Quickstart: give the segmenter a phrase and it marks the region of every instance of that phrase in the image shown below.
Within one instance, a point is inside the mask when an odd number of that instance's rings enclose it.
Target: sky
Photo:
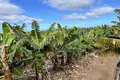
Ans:
[[[116,20],[117,20],[116,15],[114,12],[115,8],[120,8],[119,2],[120,4],[120,0],[0,0],[0,27],[2,23],[2,22],[6,21],[10,23],[12,25],[16,23],[19,24],[26,23],[27,27],[26,26],[25,30],[28,31],[31,29],[31,23],[33,20],[37,20],[40,26],[40,28],[45,30],[48,29],[53,22],[59,23],[63,26],[74,27],[72,26],[83,27],[90,27],[98,25],[105,24],[111,25],[112,24],[111,21]],[[1,32],[1,27],[0,30]]]

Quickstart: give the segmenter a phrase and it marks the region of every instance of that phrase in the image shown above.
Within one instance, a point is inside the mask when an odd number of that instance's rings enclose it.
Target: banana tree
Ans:
[[[23,29],[25,25],[24,23],[22,26],[22,27],[17,26],[17,25],[13,27],[11,27],[11,25],[6,22],[5,21],[2,25],[3,33],[0,34],[0,40],[1,50],[1,63],[3,64],[3,70],[4,70],[3,73],[8,75],[9,77],[11,76],[11,78],[8,78],[10,79],[9,80],[11,80],[12,79],[12,73],[14,73],[14,74],[19,76],[23,75],[23,74],[22,70],[17,66],[21,65],[19,64],[28,60],[13,60],[14,57],[16,57],[16,54],[21,54],[21,51],[23,54],[24,50],[23,51],[24,47],[23,47],[25,39],[22,39],[20,40],[14,36],[16,35],[12,33],[14,32],[9,31],[12,30],[17,30],[17,29],[21,31],[23,31]],[[11,72],[6,72],[6,70],[4,69],[6,66],[9,70],[7,70]],[[2,61],[3,61],[5,62],[6,59],[6,62],[7,63],[3,63]],[[4,78],[6,78],[5,76]],[[8,79],[5,79],[6,80]]]
[[[119,26],[116,25],[116,27],[113,27],[113,35],[112,36],[110,35],[106,37],[101,37],[96,39],[96,41],[94,45],[98,47],[103,47],[104,49],[102,52],[108,53],[106,52],[110,51],[108,52],[112,51],[111,52],[115,52],[116,55],[116,53],[119,54],[120,53],[118,49],[120,48],[119,46],[120,44],[119,45],[120,37],[120,30]],[[119,11],[119,9],[116,9],[115,12],[119,14],[120,14]],[[119,16],[118,18],[120,19]],[[115,23],[117,23],[116,21]],[[112,53],[112,54],[113,54],[114,53]]]
[[[12,75],[10,69],[10,67],[8,63],[7,56],[7,51],[6,51],[8,47],[9,47],[12,42],[12,41],[14,38],[15,37],[11,34],[10,30],[9,25],[5,24],[7,23],[6,22],[2,23],[2,29],[3,33],[0,34],[0,42],[1,52],[0,50],[1,54],[0,58],[1,57],[2,68],[3,66],[2,71],[4,75],[4,80],[12,80]]]
[[[63,27],[59,24],[57,24],[57,29],[56,29],[58,32],[57,37],[56,35],[54,42],[53,40],[51,44],[54,49],[54,57],[52,58],[54,62],[54,67],[53,68],[54,70],[58,70],[59,66],[60,67],[63,69],[62,67],[65,65],[65,57],[67,57],[67,62],[70,63],[69,61],[71,61],[71,52],[68,45],[73,42],[73,41],[78,39],[77,30],[77,28],[75,27],[71,29],[67,29],[67,27]],[[58,55],[61,59],[61,63],[59,63],[59,61],[57,57]]]
[[[27,43],[27,45],[25,49],[24,47],[24,51],[30,53],[31,55],[29,56],[33,58],[33,59],[32,63],[34,68],[35,68],[36,74],[36,80],[38,80],[38,70],[41,70],[44,64],[44,60],[43,62],[44,57],[44,53],[41,52],[41,49],[43,49],[45,45],[49,44],[54,38],[56,33],[52,27],[55,26],[53,25],[55,24],[51,25],[50,29],[46,32],[44,36],[41,35],[41,31],[39,30],[39,26],[37,22],[35,21],[33,21],[32,24],[32,31],[28,33],[26,33],[22,31],[21,31],[18,29],[14,29],[14,27],[11,27],[12,30],[16,38],[23,43]]]

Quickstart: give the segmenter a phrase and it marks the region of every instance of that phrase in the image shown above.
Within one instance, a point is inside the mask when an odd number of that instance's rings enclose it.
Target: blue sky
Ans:
[[[120,8],[120,4],[119,6],[120,0],[0,0],[0,23],[4,22],[2,21],[7,21],[12,24],[16,23],[20,24],[24,22],[27,24],[26,31],[30,30],[30,22],[31,24],[32,20],[36,20],[39,22],[41,29],[48,29],[51,23],[56,22],[62,24],[63,26],[67,25],[69,27],[75,26],[80,27],[89,27],[97,25],[106,24],[111,25],[111,21],[113,20],[117,20],[116,18],[116,14],[114,13],[114,9],[119,8]],[[1,28],[0,30],[1,32]]]

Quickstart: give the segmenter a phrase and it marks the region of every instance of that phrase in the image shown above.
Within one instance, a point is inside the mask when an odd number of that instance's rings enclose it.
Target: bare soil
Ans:
[[[88,56],[90,57],[85,57],[81,59],[80,59],[74,63],[76,64],[74,65],[72,65],[72,69],[67,69],[64,71],[58,72],[51,75],[51,80],[114,80],[114,72],[116,64],[116,56],[108,56],[104,57],[106,56],[102,57],[104,56],[94,57],[92,57]]]
[[[78,58],[78,60],[74,60],[74,64],[73,64],[69,66],[64,67],[64,70],[58,71],[54,72],[56,71],[51,71],[51,70],[46,74],[45,75],[44,79],[41,80],[114,80],[114,73],[115,73],[114,71],[116,67],[116,56],[100,56],[96,57],[92,56],[88,56],[84,57],[86,56]],[[35,72],[29,74],[28,72],[26,76],[19,79],[13,79],[16,80],[35,80],[34,73]],[[48,62],[49,64],[50,66],[50,62]],[[27,69],[27,70],[31,71],[28,69]],[[48,74],[50,75],[47,75]]]

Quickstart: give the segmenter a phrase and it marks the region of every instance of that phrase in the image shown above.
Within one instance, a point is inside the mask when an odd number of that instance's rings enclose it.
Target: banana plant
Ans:
[[[0,43],[1,51],[0,49],[1,54],[0,52],[1,56],[0,54],[2,66],[2,71],[4,75],[4,80],[12,80],[12,75],[10,69],[10,67],[8,63],[7,56],[7,48],[11,45],[12,41],[14,38],[15,37],[11,34],[10,30],[9,25],[5,24],[7,23],[6,22],[2,23],[2,31],[3,31],[0,35]]]
[[[94,46],[101,47],[105,48],[101,51],[104,53],[104,54],[108,52],[110,55],[110,53],[114,54],[112,53],[117,54],[119,54],[120,52],[119,53],[120,43],[119,45],[120,41],[120,30],[119,26],[115,25],[118,27],[113,27],[113,34],[114,32],[113,36],[103,37],[97,38],[95,43]],[[116,12],[120,10],[116,9],[115,12],[118,13],[120,12]]]
[[[71,52],[68,45],[78,38],[77,32],[77,28],[75,27],[71,29],[67,29],[67,27],[63,27],[59,24],[57,24],[57,29],[56,29],[58,32],[57,37],[56,35],[55,39],[51,44],[53,48],[55,48],[54,54],[55,54],[53,58],[54,60],[54,65],[53,69],[56,70],[58,70],[58,68],[65,65],[65,57],[69,58],[70,59]],[[61,56],[61,63],[59,63],[57,56]],[[67,60],[68,62],[68,59]]]
[[[117,17],[119,21],[112,21],[112,23],[116,24],[114,25],[120,28],[120,9],[115,9],[115,13],[119,14],[117,16]]]
[[[11,28],[15,36],[19,41],[19,43],[22,43],[19,45],[24,45],[25,42],[27,46],[25,47],[27,48],[23,48],[25,52],[27,52],[32,55],[28,55],[33,58],[33,59],[32,63],[34,68],[35,68],[36,74],[36,80],[38,80],[38,70],[41,70],[44,64],[44,59],[43,61],[44,57],[44,53],[40,51],[42,50],[40,49],[43,49],[45,45],[47,45],[54,39],[56,32],[53,28],[53,27],[55,23],[53,23],[49,29],[44,35],[44,36],[41,35],[41,31],[39,30],[39,26],[37,22],[35,21],[33,21],[32,24],[32,31],[28,33],[26,33],[22,31],[18,30],[20,29],[14,29],[16,28],[12,27]]]
[[[23,51],[24,46],[23,48],[24,42],[23,42],[25,39],[20,40],[16,38],[15,37],[15,36],[11,30],[16,29],[17,31],[17,29],[22,31],[23,28],[25,24],[22,25],[22,27],[17,26],[17,25],[13,27],[9,24],[6,22],[5,21],[2,25],[3,33],[0,34],[0,42],[1,46],[4,46],[4,56],[1,52],[1,57],[3,55],[5,59],[3,59],[7,61],[6,62],[10,64],[7,65],[10,71],[9,75],[10,73],[14,73],[14,74],[19,76],[23,75],[23,71],[17,66],[21,66],[19,65],[21,62],[25,62],[27,60],[19,60],[21,61],[18,60],[16,61],[12,59],[17,56],[16,55],[16,54],[20,54],[24,52]],[[8,75],[8,72],[7,73]],[[11,75],[12,77],[12,74]]]

